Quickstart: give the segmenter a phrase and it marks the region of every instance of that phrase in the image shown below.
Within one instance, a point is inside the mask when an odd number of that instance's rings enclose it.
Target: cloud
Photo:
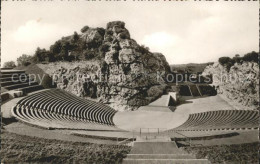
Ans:
[[[140,42],[146,46],[148,46],[153,51],[160,51],[168,47],[168,48],[173,46],[175,45],[179,38],[168,33],[164,32],[155,32],[157,33],[148,34],[150,35],[145,35],[143,40]]]
[[[41,21],[37,20],[31,20],[27,22],[26,21],[25,25],[20,26],[13,34],[14,40],[20,42],[30,42],[41,39],[46,39],[50,36],[56,33],[57,28],[56,26],[52,24],[42,23]]]
[[[258,51],[259,33],[258,29],[259,23],[258,13],[259,11],[258,2],[240,3],[234,4],[222,2],[211,3],[177,3],[170,5],[160,1],[160,9],[157,3],[145,3],[142,8],[137,8],[135,2],[120,3],[112,2],[89,3],[87,6],[83,1],[70,5],[68,3],[54,2],[58,5],[42,5],[38,3],[29,2],[21,7],[19,3],[11,3],[5,2],[2,14],[2,32],[1,63],[10,60],[14,60],[23,53],[32,55],[38,46],[39,47],[48,49],[54,42],[64,36],[72,35],[75,30],[79,31],[83,26],[87,25],[91,27],[105,27],[108,21],[119,20],[125,21],[126,27],[129,31],[132,38],[136,40],[139,44],[144,44],[149,47],[152,52],[160,52],[164,54],[169,63],[174,64],[188,63],[193,62],[197,63],[211,61],[215,61],[222,56],[232,56],[237,53],[241,55],[251,51]],[[109,3],[115,3],[115,5],[106,5]],[[153,15],[151,17],[151,11],[153,11]],[[16,17],[16,21],[12,20]]]
[[[36,20],[32,19],[19,26],[16,29],[12,30],[7,28],[3,29],[1,33],[3,42],[1,52],[2,56],[1,57],[1,64],[5,63],[4,62],[12,60],[15,61],[17,57],[18,57],[23,54],[33,55],[37,47],[49,49],[50,45],[52,44],[63,36],[67,36],[73,34],[73,32],[70,27],[66,27],[66,26],[55,23],[48,23],[43,21],[45,20],[40,18]]]

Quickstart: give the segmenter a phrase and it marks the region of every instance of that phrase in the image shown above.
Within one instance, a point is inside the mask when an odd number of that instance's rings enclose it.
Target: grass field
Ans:
[[[96,144],[89,143],[73,142],[57,140],[52,140],[34,137],[25,136],[7,132],[2,131],[1,136],[1,149],[0,153],[1,159],[1,163],[80,163],[113,164],[117,164],[122,163],[122,159],[130,152],[130,147],[125,146]]]

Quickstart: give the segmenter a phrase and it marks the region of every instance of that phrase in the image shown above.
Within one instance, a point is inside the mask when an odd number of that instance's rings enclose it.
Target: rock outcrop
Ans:
[[[73,68],[69,66],[61,68],[50,73],[54,76],[58,87],[74,94],[78,96],[95,98],[99,101],[108,104],[117,110],[134,110],[141,106],[146,105],[157,98],[162,95],[167,85],[165,83],[163,79],[164,76],[170,69],[169,65],[163,55],[159,53],[152,53],[144,47],[137,44],[135,40],[131,39],[129,31],[125,27],[125,23],[120,21],[108,23],[106,29],[96,28],[86,28],[80,38],[87,47],[91,46],[99,50],[99,53],[102,53],[103,58],[96,59],[92,59],[93,62],[88,62],[88,65],[83,66],[83,65]]]
[[[208,75],[212,76],[213,84],[217,90],[218,93],[223,95],[229,99],[242,105],[246,107],[250,107],[251,109],[255,109],[258,107],[259,103],[259,66],[257,63],[253,62],[244,62],[241,64],[236,63],[230,68],[229,72],[224,66],[218,63],[214,63],[214,64],[206,67],[203,73],[204,76],[208,76]]]

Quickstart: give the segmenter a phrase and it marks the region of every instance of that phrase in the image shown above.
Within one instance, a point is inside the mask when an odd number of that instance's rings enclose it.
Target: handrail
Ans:
[[[149,134],[148,135],[156,133],[159,134],[165,133],[163,132],[168,130],[166,129],[168,128],[140,128],[140,129],[139,133],[141,137],[142,135],[143,134],[147,134],[145,135]],[[157,130],[155,131],[149,131],[151,130]],[[146,130],[148,131],[143,131]]]
[[[131,142],[131,139],[133,143],[135,139],[134,131],[133,131],[133,136],[132,137],[130,137],[123,140],[123,141],[118,141],[118,137],[117,137],[117,143],[119,146],[120,144],[124,143],[124,145],[128,143],[126,143],[127,141],[130,141]],[[133,146],[132,144],[131,146]],[[125,142],[125,143],[124,142]]]
[[[127,138],[124,140],[119,142],[119,140],[117,144],[120,144],[127,141],[132,139],[133,141],[134,139],[132,136],[131,138]]]
[[[122,145],[129,146],[133,146],[134,138],[128,138],[124,140],[119,142],[117,140],[117,145]]]
[[[187,138],[189,138],[189,137],[185,135],[180,133],[181,132],[174,131],[174,132]]]
[[[191,148],[192,144],[191,143],[191,138],[179,132],[175,131],[173,131],[173,132],[178,134],[184,137],[185,137],[186,141],[183,141],[189,144]]]

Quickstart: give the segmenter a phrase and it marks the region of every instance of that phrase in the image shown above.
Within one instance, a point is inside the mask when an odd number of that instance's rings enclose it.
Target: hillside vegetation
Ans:
[[[179,73],[187,73],[185,72],[191,73],[195,73],[195,74],[199,72],[203,72],[204,69],[208,66],[213,64],[213,62],[208,62],[210,63],[196,63],[182,64],[178,64],[170,65],[171,69],[171,71]]]

